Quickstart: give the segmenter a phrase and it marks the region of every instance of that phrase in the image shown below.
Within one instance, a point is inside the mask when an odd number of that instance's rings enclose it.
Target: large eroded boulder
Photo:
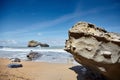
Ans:
[[[80,22],[76,24],[69,30],[69,37],[66,41],[65,49],[66,51],[71,53],[77,62],[94,70],[101,73],[110,80],[120,80],[120,35],[118,35],[114,33],[107,32],[107,31],[101,28],[95,26],[95,25],[85,22]]]

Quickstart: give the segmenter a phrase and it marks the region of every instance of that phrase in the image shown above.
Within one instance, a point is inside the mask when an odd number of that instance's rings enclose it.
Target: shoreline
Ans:
[[[74,71],[69,68],[73,68],[71,67],[76,66],[75,64],[65,63],[55,63],[41,62],[25,61],[20,61],[22,62],[18,63],[23,65],[23,67],[17,68],[8,68],[8,64],[13,63],[17,63],[15,62],[11,62],[9,59],[5,58],[0,58],[0,80],[77,80],[77,75]]]
[[[31,48],[33,49],[29,48],[1,48],[0,51],[1,55],[0,53],[0,58],[10,58],[8,59],[14,58],[18,58],[22,60],[27,60],[27,57],[26,56],[30,53],[31,49],[33,52],[36,52],[42,55],[43,56],[38,57],[38,58],[33,60],[33,61],[40,62],[51,62],[54,63],[52,62],[56,63],[60,63],[58,62],[62,63],[66,63],[71,62],[71,64],[73,60],[74,61],[73,64],[75,62],[74,59],[73,59],[71,54],[69,53],[68,53],[62,49],[54,49],[56,48],[52,49],[41,49]]]

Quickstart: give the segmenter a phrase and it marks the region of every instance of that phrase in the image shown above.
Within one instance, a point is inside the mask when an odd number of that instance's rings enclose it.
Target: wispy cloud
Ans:
[[[18,43],[17,41],[13,40],[0,40],[0,45],[12,45],[10,44],[14,45]]]
[[[0,36],[2,39],[1,35],[2,36],[10,38],[9,37],[12,39],[13,37],[13,39],[19,37],[19,35],[23,38],[23,36],[26,37],[37,36],[37,37],[42,36],[46,36],[47,33],[48,34],[53,34],[64,33],[66,32],[62,30],[54,31],[47,31],[37,32],[33,32],[36,30],[40,30],[46,28],[50,28],[54,26],[59,25],[65,22],[73,19],[80,18],[83,16],[94,14],[95,14],[106,11],[107,10],[116,9],[114,8],[118,7],[118,4],[114,4],[111,6],[105,6],[107,7],[103,6],[102,8],[102,6],[86,10],[82,10],[79,6],[79,3],[76,7],[75,11],[72,13],[63,15],[52,20],[48,20],[44,22],[40,22],[33,24],[30,26],[25,26],[25,28],[17,29],[16,27],[16,30],[12,31],[4,32],[0,34]],[[49,39],[46,37],[42,40],[42,41],[47,43],[51,45],[63,45],[65,40],[63,38],[59,39]],[[14,40],[5,40],[0,40],[0,45],[14,45],[12,44],[16,45],[18,42]],[[119,30],[119,26],[118,29],[116,29],[116,31],[120,32],[118,30]],[[18,39],[19,40],[21,38],[18,38]]]
[[[43,34],[39,32],[38,31],[37,35],[40,36]]]
[[[37,24],[33,24],[30,26],[26,26],[25,28],[14,30],[16,31],[10,31],[2,33],[2,35],[14,35],[18,34],[25,33],[36,30],[41,29],[48,27],[50,27],[61,23],[65,21],[66,21],[75,17],[76,16],[72,14],[69,14],[62,16],[56,19],[48,21],[36,23]]]
[[[74,12],[69,14],[64,15],[57,18],[56,19],[43,22],[39,22],[31,25],[32,26],[26,26],[25,28],[14,30],[16,31],[10,31],[2,33],[0,35],[5,35],[3,36],[8,35],[16,35],[26,33],[30,33],[31,31],[38,30],[45,28],[49,28],[53,26],[57,25],[69,20],[74,19],[77,17],[79,17],[90,14],[97,13],[107,10],[115,8],[119,5],[118,4],[114,4],[114,6],[112,6],[100,7],[102,6],[88,10],[85,11],[81,10],[79,6],[77,6]],[[41,35],[41,33],[40,33],[37,35]]]

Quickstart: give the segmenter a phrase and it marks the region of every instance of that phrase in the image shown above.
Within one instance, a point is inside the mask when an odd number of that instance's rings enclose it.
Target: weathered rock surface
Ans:
[[[120,80],[120,35],[118,35],[114,33],[107,32],[107,31],[101,28],[95,26],[95,25],[85,22],[80,22],[76,24],[69,30],[69,39],[67,40],[66,41],[65,49],[66,51],[71,53],[74,57],[76,61],[85,66],[87,66],[92,69],[98,72],[100,72],[106,77],[110,80]]]
[[[30,42],[29,40],[28,47],[35,47],[39,46],[44,47],[49,47],[49,45],[45,43],[42,43],[37,41],[31,40]]]

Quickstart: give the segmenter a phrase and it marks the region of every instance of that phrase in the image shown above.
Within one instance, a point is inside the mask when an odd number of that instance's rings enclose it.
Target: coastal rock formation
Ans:
[[[39,41],[39,45],[42,47],[49,47],[49,45],[45,43],[40,43]]]
[[[85,22],[80,22],[76,24],[69,30],[69,37],[66,41],[65,49],[66,51],[71,53],[76,61],[84,66],[86,66],[90,68],[95,71],[99,72],[105,76],[109,80],[120,80],[120,48],[120,35],[118,35],[114,33],[107,32],[106,30],[95,26],[95,25]]]
[[[45,43],[38,42],[33,40],[31,40],[30,42],[29,40],[28,47],[36,47],[40,45],[42,47],[49,47],[49,45]]]
[[[29,40],[28,47],[37,47],[39,45],[37,41],[31,40],[30,42]]]
[[[42,56],[42,54],[39,54],[41,53],[31,51],[27,56],[28,59],[31,60],[35,59]]]

